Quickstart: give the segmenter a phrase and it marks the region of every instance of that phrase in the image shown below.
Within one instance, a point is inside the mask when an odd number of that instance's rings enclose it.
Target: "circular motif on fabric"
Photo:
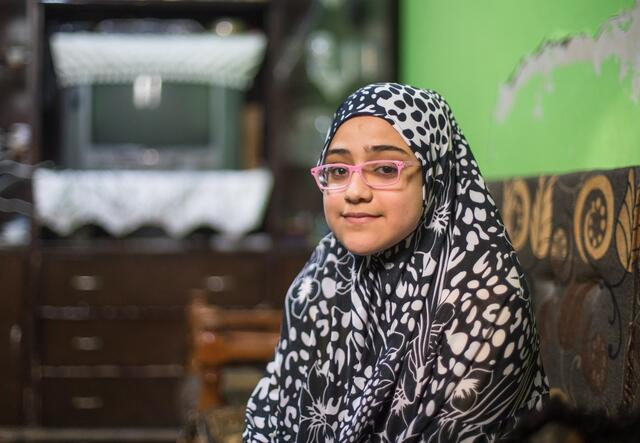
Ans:
[[[635,229],[634,224],[640,220],[640,189],[636,189],[636,179],[634,169],[630,168],[628,175],[626,192],[618,213],[618,217],[616,225],[616,247],[618,254],[619,261],[626,271],[630,273],[633,272],[634,266],[638,259],[640,252],[640,235],[634,234]]]
[[[585,334],[585,343],[583,343],[583,373],[588,385],[594,394],[601,395],[606,384],[608,369],[608,359],[607,346],[603,337],[597,332],[589,338],[589,334]]]
[[[574,216],[574,230],[578,252],[584,262],[588,262],[586,253],[591,258],[595,260],[602,258],[608,249],[611,241],[613,232],[614,202],[612,186],[608,179],[603,175],[597,175],[584,182],[576,201]]]
[[[521,250],[526,243],[529,227],[531,200],[528,188],[524,180],[519,179],[504,183],[503,202],[502,209],[503,221],[513,245],[516,250]]]
[[[539,259],[543,259],[549,254],[553,217],[553,197],[554,187],[557,180],[556,175],[548,178],[543,177],[539,177],[534,200],[532,205],[530,225],[530,241],[532,254]]]
[[[567,232],[564,228],[558,227],[553,233],[551,241],[549,256],[551,264],[551,268],[552,272],[558,281],[565,282],[571,277],[572,253],[570,240]]]
[[[568,240],[567,235],[565,230],[561,228],[557,228],[552,235],[552,239],[550,251],[550,256],[552,260],[559,262],[563,262],[567,259],[569,250]]]

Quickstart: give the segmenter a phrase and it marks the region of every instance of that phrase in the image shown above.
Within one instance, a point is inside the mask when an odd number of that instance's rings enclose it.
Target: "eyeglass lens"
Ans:
[[[361,175],[366,184],[373,186],[387,186],[392,185],[399,180],[400,168],[393,162],[382,162],[377,161],[369,163],[364,163],[362,166]],[[337,164],[337,165],[328,164],[322,167],[318,176],[321,185],[327,188],[338,188],[346,186],[350,183],[352,173],[347,166]]]

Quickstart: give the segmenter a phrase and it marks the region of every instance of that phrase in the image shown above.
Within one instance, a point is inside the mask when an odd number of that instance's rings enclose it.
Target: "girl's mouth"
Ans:
[[[351,223],[357,224],[361,224],[370,222],[380,217],[380,215],[376,215],[367,213],[355,213],[349,212],[347,213],[343,213],[342,216],[344,219]]]

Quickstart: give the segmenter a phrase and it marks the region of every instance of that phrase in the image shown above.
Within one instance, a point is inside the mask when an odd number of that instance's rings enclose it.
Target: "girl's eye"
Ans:
[[[380,175],[390,176],[394,176],[398,174],[398,169],[396,165],[394,164],[383,164],[385,165],[380,165],[376,167],[375,172]]]
[[[337,178],[344,177],[348,175],[348,171],[346,168],[338,166],[334,166],[332,167],[328,167],[328,174],[332,177]]]

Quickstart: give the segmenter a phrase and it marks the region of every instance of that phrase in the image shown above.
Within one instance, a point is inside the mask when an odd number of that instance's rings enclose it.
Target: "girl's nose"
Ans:
[[[345,200],[346,200],[352,203],[355,203],[363,201],[370,201],[372,197],[372,190],[364,181],[360,172],[354,172],[351,177],[351,181],[345,191]]]

